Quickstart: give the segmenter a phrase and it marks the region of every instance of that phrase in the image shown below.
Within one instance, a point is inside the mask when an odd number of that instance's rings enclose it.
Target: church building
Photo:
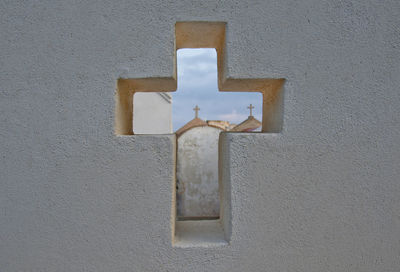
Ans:
[[[199,106],[194,107],[196,117],[176,131],[177,139],[177,211],[178,219],[202,219],[219,218],[218,174],[218,142],[220,132],[225,130],[220,127],[210,125],[205,121],[198,117]]]
[[[253,116],[252,111],[254,108],[254,107],[251,103],[249,107],[246,107],[250,110],[250,114],[247,119],[242,122],[239,124],[233,127],[230,131],[241,132],[248,132],[260,130],[262,123]]]

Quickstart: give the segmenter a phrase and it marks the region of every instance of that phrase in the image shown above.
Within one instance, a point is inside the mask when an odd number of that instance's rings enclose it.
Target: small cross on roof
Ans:
[[[250,116],[254,116],[252,114],[252,109],[254,109],[254,107],[251,103],[250,106],[246,107],[249,109],[250,109]]]
[[[198,112],[200,109],[197,104],[194,109],[193,107],[193,109],[195,112],[195,118],[198,118]]]

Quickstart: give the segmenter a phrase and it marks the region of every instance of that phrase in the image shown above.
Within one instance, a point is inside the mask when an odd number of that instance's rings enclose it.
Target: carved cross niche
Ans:
[[[282,128],[283,114],[283,87],[285,79],[281,78],[264,78],[238,79],[226,77],[225,72],[225,47],[226,23],[222,22],[177,22],[175,25],[175,59],[177,50],[183,48],[215,48],[217,53],[218,85],[219,91],[228,92],[260,92],[263,96],[262,125],[262,132],[280,132]],[[174,61],[174,76],[166,78],[120,78],[117,83],[116,98],[115,125],[115,133],[118,135],[133,135],[133,97],[136,92],[171,92],[176,91],[177,86],[176,75],[176,61]]]

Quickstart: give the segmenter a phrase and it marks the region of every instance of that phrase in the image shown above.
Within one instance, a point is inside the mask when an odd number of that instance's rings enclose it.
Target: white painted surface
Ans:
[[[172,133],[172,101],[171,96],[167,93],[136,93],[133,100],[134,102],[133,124],[134,134],[165,134]]]
[[[218,173],[218,145],[219,135],[222,130],[214,127],[205,126],[201,127],[196,127],[189,130],[184,133],[178,138],[177,161],[177,180],[178,184],[177,195],[177,215],[183,217],[219,217],[219,211]]]
[[[5,272],[24,271],[290,271],[313,272],[327,271],[398,272],[400,265],[400,181],[400,114],[400,68],[399,1],[277,1],[200,1],[170,2],[145,0],[141,1],[80,2],[66,1],[10,1],[2,3],[0,11],[0,241],[0,269]],[[223,211],[231,216],[230,244],[226,247],[206,248],[174,248],[171,242],[171,205],[173,194],[175,136],[114,136],[114,86],[118,77],[169,77],[173,75],[174,23],[183,20],[227,21],[227,76],[235,78],[286,77],[282,134],[225,134],[223,141],[223,181],[228,189],[224,200],[231,209]]]

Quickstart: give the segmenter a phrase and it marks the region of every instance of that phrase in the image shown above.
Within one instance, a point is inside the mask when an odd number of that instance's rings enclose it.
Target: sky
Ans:
[[[247,109],[250,103],[254,106],[253,114],[257,119],[261,121],[262,102],[262,96],[260,93],[238,92],[219,92],[217,84],[217,55],[215,49],[179,49],[177,53],[178,91],[172,93],[173,117],[173,129],[175,131],[194,118],[195,114],[193,109],[197,104],[200,109],[198,117],[204,120],[223,120],[238,124],[246,119],[249,114],[249,109]]]

